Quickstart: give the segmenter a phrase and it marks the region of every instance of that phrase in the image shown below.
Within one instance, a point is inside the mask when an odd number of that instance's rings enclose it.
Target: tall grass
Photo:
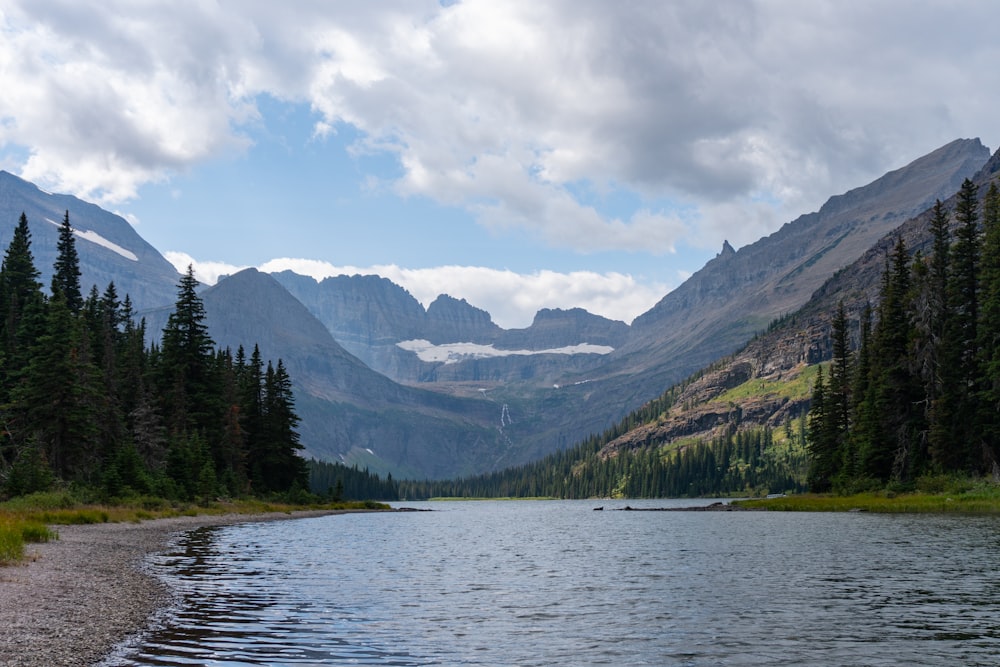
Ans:
[[[42,523],[35,520],[22,518],[2,512],[0,516],[0,565],[6,565],[23,560],[25,553],[25,545],[29,543],[46,542],[57,537],[57,534]]]

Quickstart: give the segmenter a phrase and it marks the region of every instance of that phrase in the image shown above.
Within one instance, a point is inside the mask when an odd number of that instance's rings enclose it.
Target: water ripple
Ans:
[[[993,665],[1000,650],[1000,584],[993,575],[1000,567],[1000,521],[992,518],[958,517],[728,513],[593,512],[585,501],[435,504],[436,512],[342,516],[192,531],[152,564],[178,593],[180,603],[164,625],[117,659],[114,665],[690,665]]]

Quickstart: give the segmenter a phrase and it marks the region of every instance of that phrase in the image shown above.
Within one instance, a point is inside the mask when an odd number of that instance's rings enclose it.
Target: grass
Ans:
[[[48,526],[133,522],[180,516],[239,514],[288,513],[304,510],[387,510],[388,505],[371,501],[355,501],[297,504],[251,499],[216,501],[204,504],[174,503],[164,499],[144,496],[124,499],[112,503],[100,504],[82,501],[64,491],[29,494],[0,503],[0,565],[9,565],[25,560],[25,544],[45,542],[58,538],[58,533]]]
[[[968,480],[954,480],[942,485],[949,488],[941,489],[942,484],[936,482],[939,478],[931,478],[927,484],[917,483],[913,491],[899,493],[888,490],[860,493],[849,495],[817,494],[798,494],[775,498],[743,500],[735,503],[745,507],[778,511],[834,512],[859,511],[886,513],[945,513],[1000,514],[1000,486],[987,482]]]
[[[715,398],[712,402],[739,402],[750,398],[781,397],[793,400],[807,398],[811,395],[818,369],[818,365],[803,365],[795,369],[784,372],[780,378],[753,378],[727,391]]]
[[[0,515],[0,565],[12,564],[23,560],[25,556],[25,545],[29,543],[46,542],[57,537],[57,534],[45,525],[37,520]]]

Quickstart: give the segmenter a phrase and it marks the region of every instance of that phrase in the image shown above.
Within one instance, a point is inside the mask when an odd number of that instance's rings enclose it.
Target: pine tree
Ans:
[[[305,488],[308,482],[307,471],[304,460],[298,455],[302,447],[297,429],[300,420],[294,409],[294,399],[290,378],[280,358],[275,367],[268,363],[264,384],[265,442],[263,474],[263,482],[267,491],[285,491],[297,484],[301,488]]]
[[[828,392],[828,388],[824,379],[823,366],[817,368],[817,375],[813,391],[809,416],[808,447],[811,457],[811,461],[807,479],[808,487],[815,492],[824,492],[830,490],[837,471],[837,448],[835,422],[836,418],[836,410]]]
[[[951,310],[949,306],[949,280],[951,259],[949,219],[939,199],[934,206],[930,226],[933,241],[931,254],[926,272],[920,279],[921,287],[914,302],[915,342],[915,364],[924,388],[924,406],[927,425],[926,437],[920,443],[921,460],[925,471],[940,463],[941,454],[951,446],[951,395],[945,395],[948,376],[952,370],[945,350],[951,325]]]
[[[981,278],[982,282],[981,321],[978,331],[982,373],[981,396],[978,402],[986,462],[985,469],[996,477],[1000,472],[1000,424],[997,419],[1000,409],[1000,190],[993,182],[984,200],[983,213],[984,240],[983,244]]]
[[[869,358],[871,373],[863,410],[867,416],[859,444],[860,474],[884,482],[892,478],[907,478],[911,473],[911,446],[914,434],[922,431],[922,410],[917,411],[922,393],[920,386],[910,371],[909,352],[910,331],[907,302],[910,291],[910,259],[904,241],[900,236],[888,261],[880,292],[879,317],[872,335],[872,348]]]
[[[944,470],[972,472],[982,460],[977,454],[979,440],[977,396],[976,391],[980,374],[978,347],[979,290],[978,286],[981,251],[981,242],[978,224],[977,186],[966,178],[959,192],[955,215],[957,224],[950,260],[951,269],[947,289],[950,314],[940,348],[942,362],[940,395],[937,402],[935,431],[932,435],[937,462]]]
[[[23,379],[13,393],[13,413],[17,416],[16,429],[25,438],[33,438],[41,445],[54,472],[61,478],[92,481],[100,463],[98,414],[96,407],[99,388],[96,370],[89,360],[89,354],[84,350],[86,335],[66,304],[60,291],[49,303],[45,330],[32,349],[32,357]]]
[[[83,305],[83,299],[80,280],[81,274],[73,230],[70,224],[69,213],[67,209],[60,229],[57,245],[57,257],[54,267],[51,289],[52,295],[59,291],[63,294],[67,308],[74,314],[78,313]]]
[[[208,333],[204,305],[196,290],[198,283],[193,274],[191,266],[180,280],[178,287],[178,298],[165,326],[159,351],[159,375],[160,389],[164,402],[164,414],[169,429],[176,432],[193,432],[201,430],[207,434],[219,435],[223,424],[222,413],[213,353],[214,343]]]
[[[22,370],[30,359],[29,351],[42,327],[44,298],[39,280],[39,272],[35,266],[31,250],[31,235],[26,216],[22,213],[0,268],[0,362],[0,401],[6,401]]]

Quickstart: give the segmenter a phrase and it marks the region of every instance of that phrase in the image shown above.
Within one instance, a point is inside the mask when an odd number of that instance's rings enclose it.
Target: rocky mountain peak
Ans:
[[[426,338],[434,343],[457,342],[467,342],[487,344],[494,342],[501,330],[493,321],[489,313],[468,303],[465,299],[458,299],[446,294],[440,294],[427,308]]]

